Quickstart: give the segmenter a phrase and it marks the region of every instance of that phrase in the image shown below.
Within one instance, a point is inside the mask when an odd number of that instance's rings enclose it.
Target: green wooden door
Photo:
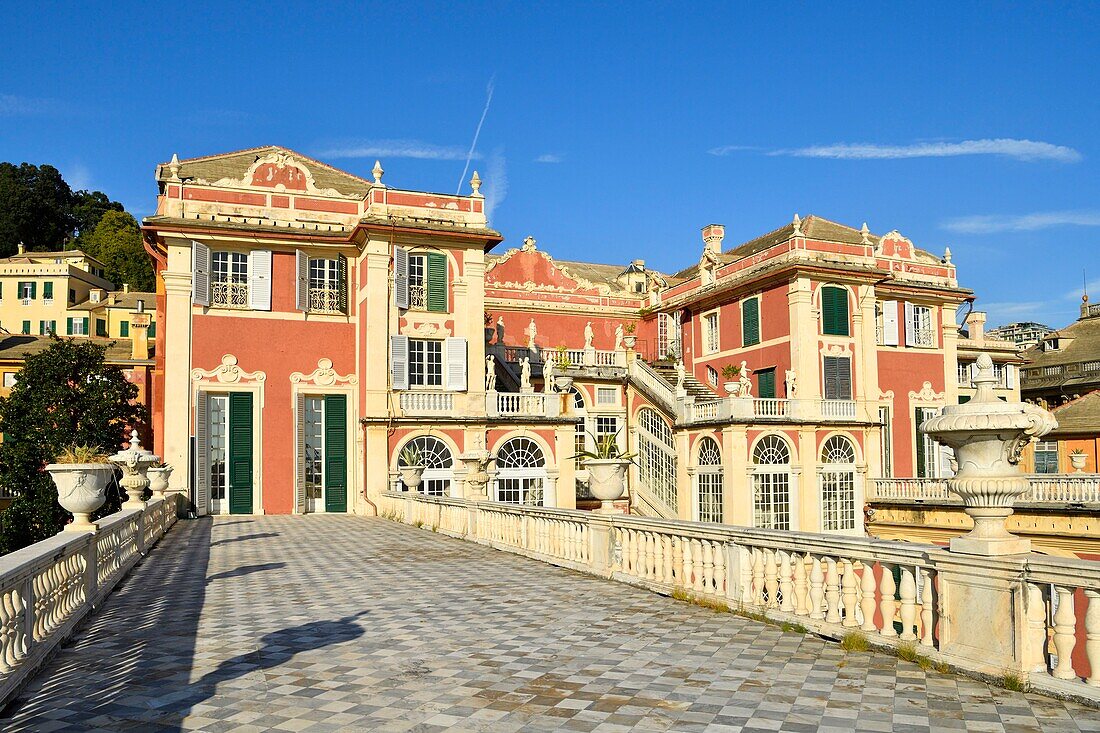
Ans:
[[[776,384],[775,379],[777,370],[773,369],[759,370],[756,372],[758,379],[758,397],[770,399],[776,398]]]
[[[230,392],[229,399],[229,509],[231,514],[251,514],[253,509],[253,395],[249,392]]]
[[[325,434],[324,453],[325,512],[347,512],[347,397],[343,395],[326,395],[324,407]]]

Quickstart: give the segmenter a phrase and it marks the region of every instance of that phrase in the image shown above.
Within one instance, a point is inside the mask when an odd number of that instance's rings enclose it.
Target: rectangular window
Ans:
[[[70,317],[67,320],[67,334],[80,336],[87,335],[88,318]]]
[[[766,399],[772,399],[776,398],[776,368],[768,368],[770,369],[757,370],[756,374],[758,382],[758,397]]]
[[[100,337],[108,337],[107,323],[106,319],[96,319],[96,335]]]
[[[753,345],[760,343],[760,330],[759,297],[754,297],[746,300],[742,301],[742,326],[743,346],[747,347]]]
[[[441,253],[430,252],[425,254],[409,255],[408,264],[409,309],[434,312],[447,312],[447,257]]]
[[[40,320],[39,325],[39,335],[50,335],[56,333],[56,320]]]
[[[124,338],[129,337],[129,321],[120,321],[120,337]]]
[[[610,387],[598,387],[596,390],[596,403],[600,405],[617,405],[619,402],[619,392],[618,388]]]
[[[957,383],[961,386],[971,386],[971,371],[973,366],[973,362],[967,363],[959,363],[957,366]]]
[[[44,304],[48,305],[52,304],[54,283],[52,282],[43,282],[43,294]]]
[[[707,353],[714,353],[720,351],[719,324],[719,315],[717,311],[705,315],[703,320],[704,330],[704,348]]]
[[[753,505],[754,509],[754,527],[766,529],[790,530],[790,475],[788,471],[759,470],[753,475],[754,491]]]
[[[849,306],[847,289],[834,286],[825,286],[821,288],[822,333],[826,335],[850,336],[848,305]]]
[[[893,477],[892,460],[892,437],[891,408],[883,406],[879,408],[879,421],[881,425],[880,454],[882,477],[889,478]]]
[[[415,387],[442,387],[443,364],[442,359],[442,350],[443,342],[438,340],[424,340],[410,339],[408,343],[409,347],[409,360],[408,365],[409,385]]]
[[[30,305],[31,301],[35,298],[36,283],[32,282],[18,282],[18,293],[23,305]]]
[[[601,441],[607,436],[617,436],[619,431],[618,422],[618,418],[613,416],[598,416],[595,420],[595,427],[594,434],[597,442]],[[618,445],[619,438],[615,437],[616,443]]]
[[[31,321],[25,319],[22,323],[22,333],[25,335],[30,335],[31,331]]]
[[[906,346],[932,347],[936,345],[933,326],[932,308],[925,306],[915,305],[911,303],[905,303],[906,315]]]
[[[938,448],[934,439],[920,431],[920,425],[926,420],[936,415],[938,410],[934,408],[918,408],[914,412],[914,438],[916,449],[916,475],[920,478],[935,478],[939,476]]]
[[[3,377],[3,387],[7,388],[11,388],[15,386],[17,381],[17,373],[13,372],[4,372]]]
[[[248,280],[248,255],[243,252],[211,252],[211,270],[210,274],[211,288],[210,299],[211,305],[227,308],[247,309],[249,305]]]
[[[156,335],[156,321],[151,321],[148,328],[148,338],[154,338]]]
[[[1035,467],[1034,472],[1038,474],[1051,474],[1058,473],[1059,464],[1058,457],[1058,445],[1057,441],[1040,441],[1036,443],[1035,452]]]
[[[823,358],[824,382],[824,398],[830,400],[852,400],[851,362],[849,357],[833,357],[827,356]]]
[[[346,261],[341,258],[335,259],[309,259],[308,308],[311,312],[330,313],[341,313],[346,311]]]

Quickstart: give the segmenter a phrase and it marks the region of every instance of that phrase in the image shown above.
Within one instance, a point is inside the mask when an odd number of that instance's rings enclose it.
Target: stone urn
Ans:
[[[634,349],[636,345],[637,341],[637,335],[628,334],[623,337],[623,342],[628,349]]]
[[[583,462],[583,467],[588,473],[588,486],[593,497],[601,501],[600,513],[618,513],[614,506],[614,502],[622,498],[624,492],[626,472],[631,463],[630,459],[614,458],[612,459],[588,459]]]
[[[425,468],[422,464],[415,466],[399,466],[398,470],[402,481],[409,492],[418,492],[423,479],[423,475]]]
[[[1087,455],[1084,453],[1070,453],[1069,456],[1070,462],[1076,473],[1082,473],[1086,465],[1087,459]]]
[[[142,447],[136,430],[132,430],[128,448],[110,456],[109,460],[123,470],[123,479],[119,482],[127,494],[128,500],[122,505],[126,508],[145,508],[144,492],[150,483],[147,473],[149,468],[160,462],[160,457]]]
[[[733,381],[723,382],[723,387],[730,396],[738,396],[740,391],[740,383]]]
[[[58,491],[58,502],[67,511],[73,514],[73,522],[64,527],[64,531],[93,531],[97,529],[97,525],[91,521],[90,516],[106,502],[106,489],[114,476],[114,467],[108,463],[58,463],[45,466]]]
[[[466,499],[477,501],[488,501],[487,487],[491,477],[488,472],[488,466],[494,459],[487,450],[473,450],[460,455],[459,460],[466,469],[465,481],[467,486]]]
[[[174,469],[168,465],[160,467],[152,467],[147,470],[147,474],[149,477],[149,487],[152,492],[154,497],[161,498],[165,498],[165,493],[168,488],[170,477]]]
[[[946,481],[948,489],[963,500],[964,510],[974,521],[974,528],[969,534],[951,539],[950,551],[978,555],[1002,555],[1030,552],[1030,541],[1010,534],[1004,524],[1013,511],[1014,501],[1029,489],[1029,480],[1018,468],[1021,451],[1031,440],[1044,436],[1058,426],[1051,412],[1031,404],[1002,402],[993,391],[997,382],[990,357],[983,353],[977,360],[977,374],[973,379],[976,395],[966,404],[945,406],[941,415],[922,422],[921,431],[953,449],[958,465],[958,472]]]
[[[559,391],[564,393],[570,391],[574,382],[574,377],[560,374],[555,376],[555,384]]]

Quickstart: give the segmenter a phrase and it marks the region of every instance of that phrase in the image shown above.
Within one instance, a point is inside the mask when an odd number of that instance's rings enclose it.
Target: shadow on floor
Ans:
[[[219,580],[243,576],[258,572],[282,568],[286,566],[286,562],[271,562],[258,564],[241,566],[232,570],[226,571],[209,576],[205,581],[208,583]]]
[[[262,532],[245,535],[218,540],[211,543],[211,547],[232,543],[252,540],[278,537],[281,535],[276,532]],[[219,524],[219,527],[227,525]]]

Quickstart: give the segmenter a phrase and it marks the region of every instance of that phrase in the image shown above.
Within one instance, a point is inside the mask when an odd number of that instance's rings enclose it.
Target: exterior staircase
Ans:
[[[685,376],[684,387],[688,395],[702,401],[718,399],[719,395],[689,373]],[[659,375],[675,389],[678,379],[674,362],[664,360],[653,362],[651,366]]]

